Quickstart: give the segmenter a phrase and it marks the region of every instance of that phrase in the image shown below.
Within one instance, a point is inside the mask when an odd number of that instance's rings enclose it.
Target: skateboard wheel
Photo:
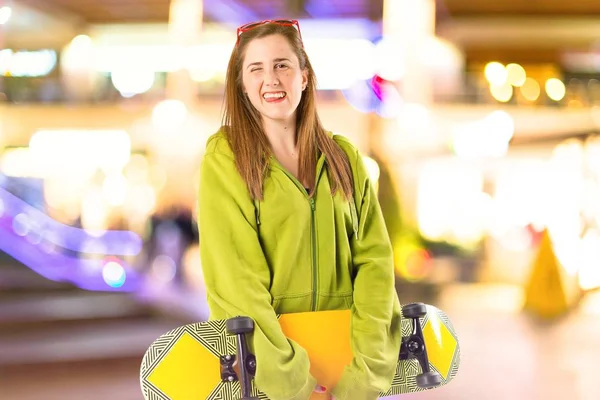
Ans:
[[[427,313],[427,308],[425,304],[421,303],[412,303],[406,305],[402,307],[402,312],[405,318],[419,318],[425,316]]]
[[[421,388],[427,389],[437,387],[442,383],[442,379],[440,374],[436,372],[430,371],[416,376],[416,381],[417,385]]]
[[[234,317],[226,321],[226,329],[229,334],[238,334],[251,333],[254,329],[254,323],[252,319],[247,317]]]

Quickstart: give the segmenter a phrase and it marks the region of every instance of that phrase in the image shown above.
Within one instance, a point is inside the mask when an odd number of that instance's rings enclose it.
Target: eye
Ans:
[[[250,72],[254,72],[259,71],[263,68],[257,67],[253,68],[251,68]]]
[[[275,68],[278,69],[282,69],[287,68],[287,65],[282,63],[277,63],[279,64],[275,64]]]

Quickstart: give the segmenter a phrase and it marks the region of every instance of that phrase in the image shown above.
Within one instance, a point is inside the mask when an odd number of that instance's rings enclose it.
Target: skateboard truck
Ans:
[[[420,321],[419,319],[427,314],[427,309],[425,304],[421,303],[411,303],[402,307],[403,317],[412,319],[412,331],[411,335],[407,337],[403,337],[400,350],[400,360],[417,359],[421,367],[422,373],[416,376],[416,383],[421,388],[427,389],[436,387],[440,385],[442,381],[441,375],[435,371],[431,371],[428,358],[423,334]]]
[[[221,380],[225,382],[226,381],[231,382],[239,380],[235,371],[234,372],[234,367],[236,360],[236,355],[226,355],[220,357],[220,364],[221,368],[220,372],[221,376]]]
[[[242,396],[241,400],[260,400],[256,397],[251,397],[251,378],[256,374],[256,359],[254,355],[249,352],[248,346],[245,334],[253,332],[254,328],[254,324],[253,320],[247,317],[234,317],[226,321],[226,328],[228,333],[237,336],[237,357],[240,361],[240,376]],[[236,357],[232,355],[221,356],[221,376],[222,380],[231,382],[237,380],[237,376],[232,366],[235,364]]]

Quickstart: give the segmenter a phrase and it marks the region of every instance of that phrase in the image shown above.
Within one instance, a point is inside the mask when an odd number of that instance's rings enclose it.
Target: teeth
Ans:
[[[273,98],[281,98],[285,96],[285,93],[281,92],[279,93],[265,93],[263,97],[266,99]]]

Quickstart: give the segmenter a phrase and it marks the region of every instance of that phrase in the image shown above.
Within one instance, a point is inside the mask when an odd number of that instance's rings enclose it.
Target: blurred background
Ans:
[[[235,40],[236,26],[265,18],[297,18],[319,82],[319,112],[326,128],[350,138],[363,152],[377,188],[394,248],[398,293],[403,303],[418,301],[434,304],[448,313],[459,336],[463,360],[458,376],[448,387],[401,397],[408,399],[599,399],[600,387],[594,372],[600,357],[600,231],[600,5],[597,0],[286,0],[0,0],[0,400],[84,399],[140,400],[139,365],[144,351],[157,336],[177,326],[207,318],[195,220],[199,167],[207,138],[219,128],[226,65]]]

